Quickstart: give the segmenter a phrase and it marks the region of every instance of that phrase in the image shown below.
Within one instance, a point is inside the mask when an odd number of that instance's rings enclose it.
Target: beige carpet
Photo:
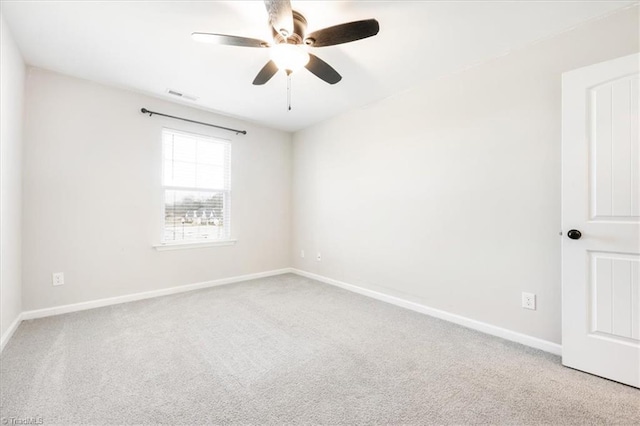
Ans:
[[[506,424],[640,424],[640,390],[562,367],[558,357],[294,275],[281,276],[47,318],[23,322],[1,355],[1,416],[8,419],[42,418],[45,424]]]

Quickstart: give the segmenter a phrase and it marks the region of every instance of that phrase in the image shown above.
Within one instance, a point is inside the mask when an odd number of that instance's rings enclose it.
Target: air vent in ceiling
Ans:
[[[172,89],[167,89],[166,91],[168,94],[188,100],[193,101],[197,101],[198,97],[196,96],[183,93],[177,91]]]

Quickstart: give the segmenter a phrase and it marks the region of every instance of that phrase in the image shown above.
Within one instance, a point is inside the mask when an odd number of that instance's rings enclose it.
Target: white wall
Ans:
[[[30,67],[27,80],[24,179],[23,260],[24,311],[140,292],[289,267],[290,256],[291,135],[215,114],[41,70]],[[163,126],[232,139],[232,237],[238,240],[235,246],[159,252],[151,247],[159,242],[162,227],[161,156],[161,130]],[[141,107],[170,114],[248,131],[245,136],[156,116],[151,118],[140,113]],[[52,287],[51,272],[65,272],[65,286]]]
[[[368,288],[557,343],[561,340],[560,260],[561,72],[639,51],[638,10],[636,6],[459,73],[296,133],[293,146],[293,265],[297,268]],[[538,294],[538,311],[531,311],[520,308],[522,290]],[[322,251],[322,263],[315,260],[316,251]],[[303,248],[308,255],[303,259],[298,255]]]
[[[22,57],[2,16],[0,14],[0,94],[0,168],[0,179],[1,183],[0,204],[0,324],[1,333],[3,337],[21,312],[21,239],[22,167],[22,140],[25,67]]]

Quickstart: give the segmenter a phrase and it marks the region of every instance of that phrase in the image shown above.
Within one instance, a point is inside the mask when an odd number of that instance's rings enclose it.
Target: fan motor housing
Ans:
[[[307,22],[304,16],[300,13],[296,11],[292,11],[293,17],[294,33],[285,38],[279,31],[272,27],[272,32],[274,40],[277,44],[283,43],[294,44],[302,44],[303,42],[307,26]]]

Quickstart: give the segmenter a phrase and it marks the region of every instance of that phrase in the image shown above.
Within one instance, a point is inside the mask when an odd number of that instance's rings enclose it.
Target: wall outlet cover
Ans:
[[[527,309],[536,310],[536,295],[532,293],[523,292],[522,295],[522,308]]]
[[[53,273],[52,276],[52,282],[53,286],[57,286],[65,284],[64,283],[64,274],[61,272],[57,272],[59,273]]]

